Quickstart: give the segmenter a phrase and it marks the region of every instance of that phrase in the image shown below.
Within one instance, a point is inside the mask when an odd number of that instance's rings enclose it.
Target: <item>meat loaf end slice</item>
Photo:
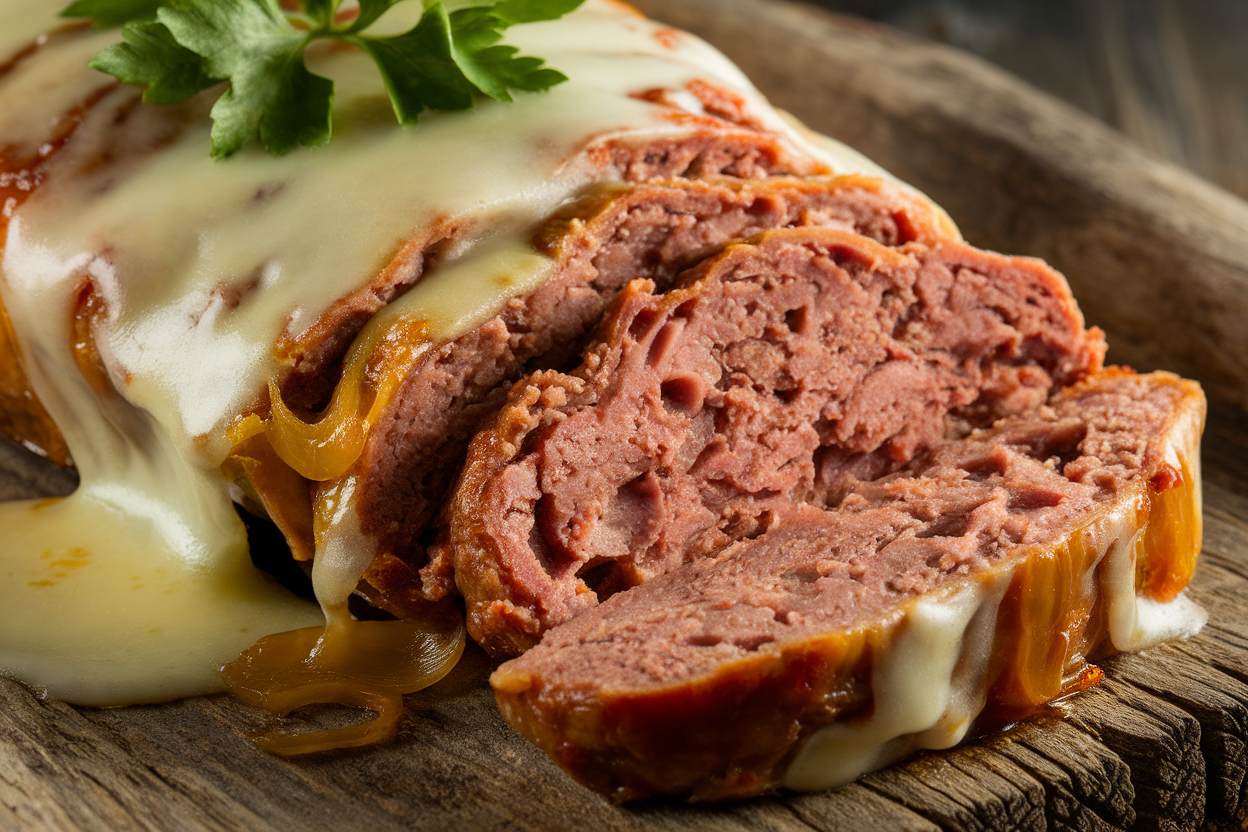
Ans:
[[[617,595],[547,634],[539,646],[498,668],[491,678],[504,717],[578,779],[618,801],[663,793],[690,793],[696,800],[743,796],[784,786],[801,789],[828,788],[916,749],[955,745],[978,715],[1000,724],[1100,677],[1085,658],[1195,632],[1204,613],[1177,593],[1191,576],[1200,542],[1198,448],[1205,403],[1197,385],[1166,374],[1107,373],[1059,393],[1050,405],[961,439],[942,442],[907,470],[853,488],[835,511],[797,505],[761,534]]]
[[[648,282],[634,282],[622,294],[576,374],[541,373],[517,385],[507,406],[473,441],[460,485],[449,506],[447,538],[440,549],[453,553],[456,581],[467,604],[469,632],[495,655],[516,654],[535,644],[543,632],[612,594],[741,540],[760,535],[795,503],[834,507],[851,484],[895,470],[944,435],[1036,407],[1057,390],[1100,368],[1105,345],[1099,330],[1087,330],[1063,277],[1038,261],[982,252],[953,239],[937,239],[890,248],[851,232],[822,227],[772,231],[753,242],[734,245],[685,274],[679,288],[659,295]]]

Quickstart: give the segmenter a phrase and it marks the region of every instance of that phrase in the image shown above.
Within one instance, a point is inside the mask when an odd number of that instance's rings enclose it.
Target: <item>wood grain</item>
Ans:
[[[269,758],[247,740],[267,719],[222,696],[152,706],[99,711],[40,700],[18,683],[0,679],[0,829],[200,830],[341,829],[850,830],[1023,829],[1029,830],[1230,829],[1248,827],[1248,440],[1241,412],[1215,408],[1206,440],[1206,549],[1191,592],[1212,614],[1207,630],[1189,642],[1104,662],[1108,681],[1041,716],[943,754],[925,754],[830,793],[776,797],[722,806],[687,806],[662,800],[620,809],[578,787],[501,720],[485,682],[492,663],[474,648],[443,684],[408,698],[400,736],[376,749],[296,760]],[[1188,368],[1202,363],[1215,346],[1227,353],[1204,369],[1209,384],[1232,397],[1248,366],[1248,326],[1229,332],[1248,264],[1248,242],[1231,226],[1248,216],[1243,203],[1143,156],[1086,119],[962,56],[797,6],[754,0],[645,0],[651,12],[705,32],[736,55],[771,93],[817,126],[850,138],[949,205],[971,239],[1008,250],[1036,251],[1043,244],[1074,259],[1063,265],[1090,298],[1090,313],[1133,360]],[[12,446],[2,446],[0,496],[64,492],[73,481]],[[1183,323],[1208,303],[1217,325],[1180,338],[1162,325]],[[1150,291],[1167,301],[1138,302]],[[1158,343],[1141,343],[1156,328]]]

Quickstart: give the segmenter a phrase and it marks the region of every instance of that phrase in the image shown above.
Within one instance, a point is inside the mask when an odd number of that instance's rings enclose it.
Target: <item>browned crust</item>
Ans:
[[[63,436],[36,396],[23,369],[20,350],[13,333],[8,315],[0,302],[0,434],[12,441],[18,443],[64,467],[72,467],[72,462]]]
[[[716,677],[639,695],[602,697],[592,691],[556,691],[543,688],[541,680],[513,672],[509,662],[490,677],[503,717],[580,782],[618,803],[658,794],[688,794],[692,800],[718,800],[752,796],[775,788],[798,746],[818,725],[869,713],[872,705],[873,634],[861,631],[835,635],[727,665]]]
[[[0,302],[0,434],[65,467],[73,465],[63,436],[35,394],[24,369],[21,350],[7,312]],[[42,182],[46,165],[69,141],[88,113],[119,86],[109,80],[90,93],[84,101],[67,112],[54,124],[47,140],[37,150],[0,145],[0,254],[3,253],[8,231],[8,219],[35,191]],[[63,37],[73,37],[90,30],[85,22],[67,23],[44,39],[19,51],[0,66],[0,78],[47,45]]]

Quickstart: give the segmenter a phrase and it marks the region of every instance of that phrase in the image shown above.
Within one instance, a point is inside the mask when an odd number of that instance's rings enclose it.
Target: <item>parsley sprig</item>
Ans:
[[[364,31],[400,0],[358,0],[358,12],[339,13],[342,0],[302,0],[297,9],[286,11],[274,0],[77,0],[62,12],[67,17],[92,17],[97,27],[123,26],[121,42],[103,49],[90,65],[124,83],[144,87],[145,103],[175,103],[226,81],[230,86],[212,107],[212,156],[229,157],[257,137],[270,154],[285,154],[299,145],[318,146],[330,141],[334,82],[307,71],[302,57],[307,46],[318,39],[336,39],[363,50],[376,61],[400,124],[413,125],[424,110],[461,110],[470,108],[479,95],[510,103],[512,90],[542,92],[567,79],[560,71],[546,67],[542,59],[518,55],[515,47],[499,44],[504,31],[512,25],[555,19],[575,9],[584,0],[506,0],[448,11],[440,0],[428,2],[419,23],[403,34],[381,37]]]

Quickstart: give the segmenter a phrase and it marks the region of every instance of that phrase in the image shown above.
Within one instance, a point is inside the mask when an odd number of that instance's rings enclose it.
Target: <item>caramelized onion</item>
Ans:
[[[1202,521],[1194,491],[1198,483],[1186,459],[1181,459],[1179,470],[1170,487],[1159,491],[1149,484],[1149,517],[1142,543],[1147,556],[1142,553],[1137,560],[1136,589],[1140,595],[1162,603],[1173,601],[1189,582],[1194,573],[1202,539]]]
[[[372,710],[378,715],[371,721],[339,728],[307,733],[289,732],[277,727],[258,737],[254,741],[263,750],[282,756],[293,756],[376,744],[392,737],[397,731],[403,707],[401,696],[386,696],[349,688],[336,688],[324,691],[319,685],[293,692],[307,695],[290,700],[298,702],[293,707],[331,702]]]
[[[295,561],[311,561],[315,551],[313,524],[313,506],[307,482],[277,456],[263,432],[256,432],[236,443],[221,466],[222,472],[241,489],[245,496],[244,505],[260,516],[266,514],[278,527],[288,544]]]
[[[399,318],[372,325],[356,340],[346,358],[343,374],[325,414],[315,423],[304,422],[287,407],[275,382],[269,382],[271,409],[270,418],[265,428],[273,448],[282,460],[301,475],[312,481],[325,481],[341,477],[361,455],[369,432],[417,361],[429,350],[425,322]]]
[[[366,436],[365,427],[359,417],[360,386],[347,375],[334,392],[329,410],[318,422],[309,424],[298,418],[286,405],[275,382],[269,382],[271,413],[266,431],[273,448],[281,459],[306,479],[320,481],[336,478],[345,472],[361,454]]]
[[[355,478],[345,475],[362,452],[367,435],[412,367],[429,349],[424,323],[401,318],[375,321],[353,344],[329,407],[316,423],[306,423],[287,407],[275,382],[269,384],[271,406],[267,421],[254,413],[236,422],[228,433],[235,447],[228,460],[245,477],[269,474],[286,498],[264,506],[288,535],[294,530],[305,560],[315,551],[313,578],[330,623],[325,626],[282,633],[262,639],[221,670],[226,687],[241,701],[279,715],[313,704],[338,704],[375,711],[377,717],[365,723],[324,731],[294,733],[278,728],[256,739],[261,748],[284,756],[372,744],[394,735],[402,712],[402,696],[436,683],[456,664],[466,642],[461,614],[452,603],[423,607],[414,618],[392,621],[353,621],[345,610],[345,601],[371,557],[359,564],[333,560],[334,541],[325,529],[345,530],[339,513],[354,510],[350,502]],[[316,577],[328,567],[328,575],[347,590],[325,594]],[[307,494],[306,481],[326,484]]]
[[[344,615],[331,615],[329,625],[276,634],[262,639],[221,670],[227,689],[241,701],[281,716],[311,704],[337,704],[373,710],[377,715],[372,721],[326,731],[294,733],[276,727],[256,740],[264,750],[283,755],[296,755],[376,743],[395,735],[402,711],[402,696],[435,684],[453,668],[462,653],[465,641],[462,619],[455,605],[430,606],[430,614],[418,619],[387,621],[354,621]]]

